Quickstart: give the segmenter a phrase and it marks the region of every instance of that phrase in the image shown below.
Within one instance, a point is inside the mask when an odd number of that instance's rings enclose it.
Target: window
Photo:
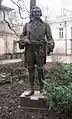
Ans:
[[[59,28],[59,38],[63,38],[64,36],[63,32],[63,28]]]

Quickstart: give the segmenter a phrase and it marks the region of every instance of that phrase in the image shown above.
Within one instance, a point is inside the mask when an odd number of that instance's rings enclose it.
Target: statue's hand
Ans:
[[[30,40],[29,40],[28,36],[24,36],[22,39],[22,43],[23,42],[26,44],[30,44]]]
[[[48,42],[47,49],[47,55],[50,55],[51,52],[52,54],[55,44],[54,42],[50,42],[49,44]]]
[[[21,39],[19,42],[19,47],[20,49],[24,49],[25,44],[24,43]]]
[[[55,44],[54,42],[49,42],[48,44],[48,48],[50,49],[50,51],[54,52],[53,51]]]

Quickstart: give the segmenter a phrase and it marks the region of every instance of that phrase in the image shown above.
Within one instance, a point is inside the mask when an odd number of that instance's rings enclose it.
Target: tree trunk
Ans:
[[[2,1],[4,0],[0,0],[0,6],[1,8]]]
[[[30,19],[31,17],[31,9],[34,7],[32,6],[36,6],[36,0],[30,0]]]

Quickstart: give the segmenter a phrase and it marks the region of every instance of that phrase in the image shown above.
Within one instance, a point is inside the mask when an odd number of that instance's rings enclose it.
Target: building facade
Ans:
[[[0,56],[2,54],[9,53],[13,53],[18,51],[19,53],[20,51],[18,45],[14,42],[18,40],[19,40],[17,36],[15,34],[9,27],[7,23],[3,20],[3,13],[1,9],[0,10]],[[12,26],[14,30],[17,34],[20,34],[23,28],[23,26],[21,25],[11,24],[9,24],[14,26]],[[3,11],[4,10],[6,18],[6,20],[8,16],[7,15],[14,9],[12,9],[8,7],[2,6]]]
[[[68,15],[70,16],[61,16],[50,19],[48,22],[50,24],[52,32],[53,37],[55,41],[55,46],[54,53],[63,54],[69,54],[67,55],[72,54],[72,39],[71,41],[72,37],[72,15]]]

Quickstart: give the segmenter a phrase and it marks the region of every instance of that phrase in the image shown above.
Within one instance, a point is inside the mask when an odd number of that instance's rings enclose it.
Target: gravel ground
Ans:
[[[17,109],[19,105],[20,101],[20,96],[28,86],[29,85],[28,82],[28,72],[25,71],[23,65],[23,63],[13,63],[15,64],[11,63],[13,64],[1,64],[0,67],[0,82],[1,80],[0,87],[0,119],[17,119]],[[36,115],[38,114],[36,110],[35,112],[29,111],[28,113],[24,113],[24,110],[20,110],[20,118],[18,119],[24,119],[24,115],[26,115],[27,119],[37,119],[37,116]],[[38,81],[36,81],[35,89],[38,89]],[[47,116],[40,116],[42,117],[39,119],[47,119]],[[12,81],[9,82],[9,80],[11,80],[12,78]],[[43,115],[43,112],[42,114],[40,115]],[[48,114],[46,114],[44,113],[46,115]]]
[[[24,69],[23,62],[19,63],[5,64],[0,64],[0,119],[18,119],[17,116],[17,111],[20,101],[20,95],[25,91],[23,90],[27,89],[29,84],[28,83],[28,72]],[[59,117],[61,118],[56,118],[54,114],[52,113],[54,112],[49,113],[51,112],[40,112],[40,114],[35,110],[33,113],[32,110],[27,113],[22,109],[20,111],[19,119],[24,119],[25,116],[28,117],[25,119],[34,119],[38,119],[37,115],[38,116],[39,115],[39,117],[39,119],[68,119],[72,119],[72,117],[63,118]],[[38,81],[36,79],[35,82],[35,89],[39,89]],[[54,67],[56,66],[54,65],[53,65]],[[48,67],[45,68],[48,69]],[[50,67],[52,66],[51,64]]]

